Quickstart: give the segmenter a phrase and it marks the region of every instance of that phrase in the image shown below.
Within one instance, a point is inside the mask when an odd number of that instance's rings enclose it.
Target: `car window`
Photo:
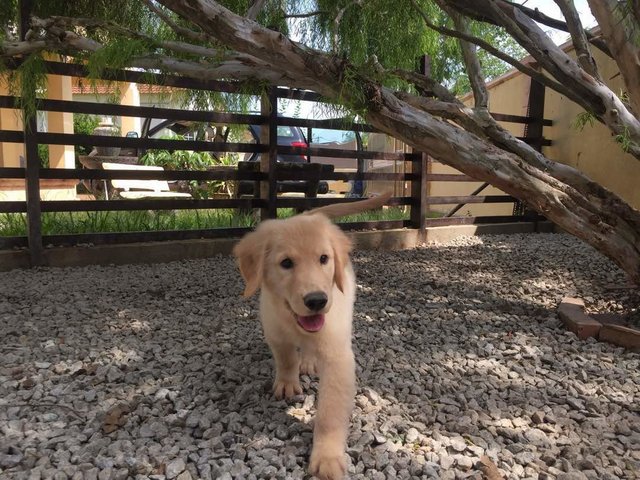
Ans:
[[[283,137],[298,138],[298,134],[296,136],[292,128],[288,126],[278,126],[277,129],[277,136],[279,137]]]
[[[327,129],[314,128],[312,131],[312,142],[316,144],[337,143],[337,144],[348,143],[355,140],[355,132],[351,131]]]

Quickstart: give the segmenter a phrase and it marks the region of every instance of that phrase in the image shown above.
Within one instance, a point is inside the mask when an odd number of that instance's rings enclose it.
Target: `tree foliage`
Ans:
[[[363,2],[339,0],[320,0],[315,7],[319,14],[304,21],[301,30],[306,33],[302,39],[317,47],[347,58],[354,64],[360,66],[365,65],[373,55],[387,69],[418,69],[417,59],[424,55],[429,55],[432,77],[450,88],[455,94],[468,92],[470,87],[464,72],[461,49],[457,39],[435,32],[427,27],[411,2],[391,2],[387,0],[374,0]],[[473,34],[490,42],[517,58],[522,58],[526,52],[508,35],[496,26],[474,21],[470,23]],[[495,78],[509,70],[511,66],[481,51],[480,58],[486,72],[487,79]],[[422,7],[427,15],[436,23],[452,27],[450,17],[432,2],[425,2]]]
[[[427,28],[411,2],[393,2],[388,0],[354,1],[350,0],[286,1],[267,1],[256,20],[263,25],[294,37],[314,48],[348,59],[350,63],[361,69],[366,69],[373,55],[384,68],[417,69],[420,56],[429,55],[432,77],[459,94],[469,91],[469,83],[465,74],[459,42],[455,39]],[[104,47],[98,52],[73,52],[77,60],[89,59],[92,75],[97,76],[104,67],[116,68],[126,65],[134,55],[153,54],[169,54],[174,58],[197,61],[199,56],[183,51],[169,51],[160,44],[164,41],[193,41],[162,20],[142,2],[126,0],[105,1],[107,0],[68,2],[64,0],[35,0],[32,14],[40,18],[61,17],[96,20],[96,22],[85,21],[77,32],[100,43]],[[475,21],[471,23],[474,35],[487,40],[516,58],[521,58],[526,52],[505,32],[493,25]],[[497,77],[512,67],[481,50],[479,54],[488,80]],[[2,11],[4,25],[14,25],[11,30],[17,35],[18,11],[18,0],[10,0],[9,8]],[[426,13],[439,23],[451,26],[451,21],[445,13],[430,1],[422,5]],[[240,15],[247,10],[251,2],[246,0],[218,2]],[[159,10],[179,26],[189,29],[190,23],[179,16],[156,5]],[[212,38],[202,38],[198,45],[225,49],[224,44]],[[396,77],[386,77],[387,84],[397,87],[403,85]],[[232,97],[212,99],[211,104],[219,105],[221,100],[232,102]],[[304,15],[311,12],[316,14],[294,19],[296,15]],[[192,100],[203,100],[201,95]]]

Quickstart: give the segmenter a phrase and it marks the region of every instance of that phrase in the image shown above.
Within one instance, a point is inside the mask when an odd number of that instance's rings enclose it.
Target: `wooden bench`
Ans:
[[[170,191],[169,185],[166,180],[140,180],[118,179],[113,179],[110,181],[113,188],[121,198],[128,199],[155,198],[192,198],[192,194]],[[128,164],[103,162],[101,167],[106,170],[126,170],[149,171],[164,171],[163,167],[155,166],[132,165]],[[105,194],[108,198],[106,187]]]
[[[279,194],[294,193],[301,193],[307,198],[315,198],[319,193],[326,193],[318,187],[323,183],[326,191],[326,182],[319,181],[323,173],[332,173],[334,169],[333,165],[313,163],[276,163],[276,175],[281,172],[286,173],[293,173],[298,172],[307,173],[311,172],[314,174],[310,180],[292,181],[281,180],[277,182],[277,190]],[[251,196],[255,197],[259,196],[260,181],[254,181],[244,180],[237,183],[236,194],[237,197],[244,197]],[[260,163],[255,161],[238,162],[238,172],[249,172],[256,173],[260,172]]]

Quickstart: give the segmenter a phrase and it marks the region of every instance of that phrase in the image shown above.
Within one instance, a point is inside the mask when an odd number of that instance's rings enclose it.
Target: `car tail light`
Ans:
[[[291,148],[292,147],[305,148],[309,147],[307,146],[309,145],[305,142],[299,141],[294,141],[290,143]],[[301,154],[302,159],[306,162],[307,158],[306,156]]]

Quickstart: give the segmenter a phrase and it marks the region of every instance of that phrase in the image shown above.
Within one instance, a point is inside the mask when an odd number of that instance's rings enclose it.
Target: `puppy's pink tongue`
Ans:
[[[297,320],[300,326],[307,331],[312,332],[317,332],[323,327],[325,318],[323,314],[315,314],[317,315],[305,316],[297,316]]]

